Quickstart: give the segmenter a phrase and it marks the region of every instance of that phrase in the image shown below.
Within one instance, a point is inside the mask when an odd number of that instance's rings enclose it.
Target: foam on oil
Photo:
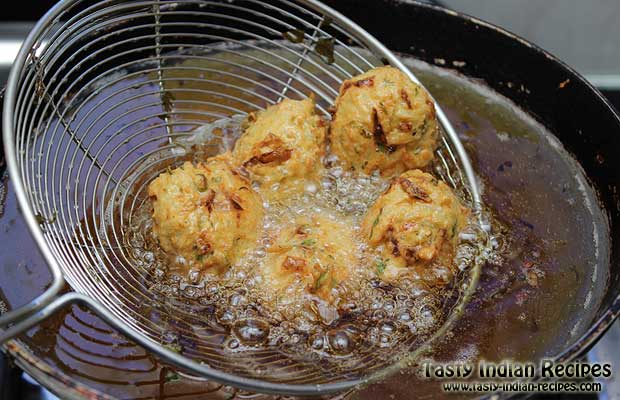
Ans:
[[[170,257],[161,251],[152,230],[152,202],[146,198],[133,215],[128,237],[136,262],[146,270],[151,289],[166,296],[207,307],[208,311],[201,317],[212,320],[227,332],[222,339],[222,351],[234,354],[261,354],[262,350],[274,351],[296,361],[317,363],[323,372],[333,374],[347,370],[352,375],[365,373],[392,361],[394,357],[419,346],[440,326],[450,312],[462,289],[457,283],[442,288],[429,286],[413,275],[405,275],[396,282],[388,283],[381,280],[375,266],[378,254],[359,239],[360,222],[366,211],[387,188],[390,182],[379,175],[355,175],[337,166],[332,156],[323,161],[327,166],[319,183],[307,182],[304,191],[283,201],[264,203],[265,214],[262,233],[254,249],[220,276],[193,270],[186,274],[178,272],[187,270],[186,261],[178,256],[171,264]],[[344,222],[350,227],[356,240],[355,251],[360,257],[361,263],[351,266],[350,278],[332,289],[333,302],[326,302],[309,292],[302,282],[294,283],[283,292],[270,291],[262,272],[266,267],[266,256],[279,229],[292,223],[296,218],[313,214]],[[205,146],[210,147],[208,153],[217,153],[230,149],[239,135],[240,117],[199,128],[179,145],[180,152],[191,153]],[[467,228],[463,233],[464,241],[458,248],[456,261],[460,270],[465,271],[475,253],[475,231]],[[193,160],[199,161],[206,153],[198,151]],[[277,186],[263,189],[254,184],[256,190],[279,190]],[[276,370],[263,372],[277,375]]]

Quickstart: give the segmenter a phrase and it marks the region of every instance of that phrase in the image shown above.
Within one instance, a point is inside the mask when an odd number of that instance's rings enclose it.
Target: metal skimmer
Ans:
[[[10,76],[5,99],[3,129],[8,168],[23,215],[51,271],[53,282],[46,292],[27,305],[0,316],[1,342],[13,338],[68,304],[80,302],[123,333],[164,360],[198,376],[253,391],[288,394],[334,393],[367,382],[382,374],[365,377],[291,375],[290,379],[257,378],[239,373],[234,364],[244,360],[225,358],[208,348],[200,359],[162,345],[162,329],[145,315],[142,306],[152,298],[138,268],[134,263],[122,234],[148,183],[168,166],[178,161],[177,142],[199,126],[264,108],[286,97],[302,98],[314,92],[319,110],[327,116],[342,81],[376,66],[390,64],[405,71],[416,83],[418,79],[381,43],[344,16],[315,0],[239,0],[217,1],[193,0],[61,0],[34,28],[19,53]],[[480,196],[470,161],[444,113],[437,106],[437,114],[445,132],[438,156],[446,182],[462,188],[476,212],[481,210]],[[66,281],[74,291],[60,295]],[[474,271],[468,287],[474,288],[477,275]],[[382,371],[399,369],[401,363]]]

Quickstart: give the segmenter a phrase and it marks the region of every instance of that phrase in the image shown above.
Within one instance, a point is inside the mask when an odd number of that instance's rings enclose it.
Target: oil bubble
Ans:
[[[398,317],[400,321],[407,322],[411,321],[411,315],[407,312],[402,312]]]
[[[170,267],[171,256],[161,253],[152,226],[152,203],[145,201],[134,238],[134,247],[140,247],[134,258],[149,272],[148,278],[158,282],[157,292],[163,296],[178,293],[201,305],[195,309],[206,322],[200,340],[214,340],[231,353],[254,351],[253,347],[285,353],[296,359],[315,360],[320,367],[358,368],[356,362],[379,348],[409,344],[409,340],[429,333],[444,317],[443,288],[430,287],[422,281],[428,274],[403,273],[393,281],[377,275],[375,263],[384,248],[371,249],[361,238],[360,224],[367,210],[389,185],[389,181],[376,172],[371,176],[352,172],[331,164],[336,159],[328,155],[325,159],[328,163],[317,182],[305,182],[301,193],[280,201],[265,201],[261,232],[251,249],[221,274],[202,273],[193,261],[177,260],[183,268]],[[350,222],[356,241],[351,251],[361,256],[353,276],[360,277],[352,284],[344,282],[333,285],[329,301],[322,299],[304,283],[296,283],[277,293],[265,289],[270,277],[262,273],[274,254],[279,252],[281,228],[293,219],[318,213],[331,220]],[[455,255],[458,262],[466,263],[475,252],[461,250]],[[276,185],[251,183],[256,190],[279,189]],[[258,365],[244,367],[260,375],[272,371],[259,369]],[[301,240],[290,241],[297,251],[313,251],[318,249],[297,248]],[[448,271],[439,267],[436,274],[447,279]],[[395,352],[379,350],[378,360]],[[235,137],[230,137],[230,147],[234,145]],[[437,265],[429,265],[429,271]]]
[[[219,322],[222,324],[227,325],[231,323],[235,320],[235,314],[230,310],[224,310],[219,317]]]
[[[390,323],[385,323],[381,326],[381,330],[384,334],[389,335],[393,334],[395,330],[395,329],[394,325]]]
[[[270,327],[268,323],[259,319],[244,319],[236,322],[233,327],[233,331],[242,344],[253,346],[264,343],[268,339]]]
[[[309,343],[312,349],[317,350],[322,350],[324,346],[324,339],[322,335],[316,335],[310,336]]]
[[[387,317],[387,313],[383,310],[376,310],[373,314],[373,319],[376,320],[382,320],[386,318]]]
[[[334,353],[340,355],[345,355],[351,353],[353,350],[354,345],[353,345],[352,341],[347,333],[339,330],[335,330],[337,331],[332,331],[327,334],[327,337],[330,349]]]
[[[199,271],[195,269],[191,269],[188,274],[188,281],[193,284],[197,284],[200,276],[200,271]]]

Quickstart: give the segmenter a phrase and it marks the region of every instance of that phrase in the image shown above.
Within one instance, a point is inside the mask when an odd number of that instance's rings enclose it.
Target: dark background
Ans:
[[[49,9],[56,3],[56,1],[50,0],[20,0],[16,1],[10,1],[11,7],[3,7],[2,12],[0,12],[0,21],[29,21],[38,19]]]

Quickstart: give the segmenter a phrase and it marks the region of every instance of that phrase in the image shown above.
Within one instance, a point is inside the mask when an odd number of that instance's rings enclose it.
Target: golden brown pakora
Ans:
[[[449,187],[429,174],[418,170],[411,170],[394,179],[386,192],[380,196],[368,211],[362,223],[361,233],[371,246],[379,251],[376,267],[380,275],[389,280],[406,271],[411,271],[429,284],[445,284],[451,279],[454,272],[454,265],[453,261],[458,234],[466,224],[468,211]]]
[[[438,125],[434,105],[429,95],[423,88],[412,81],[401,71],[392,67],[379,67],[343,82],[336,101],[329,136],[332,151],[347,169],[369,173],[379,170],[383,176],[393,176],[410,169],[423,168],[433,159],[438,140]]]
[[[261,193],[269,200],[289,197],[293,193],[302,190],[307,181],[317,180],[325,150],[326,123],[315,112],[315,105],[312,97],[299,101],[286,99],[257,113],[251,113],[246,121],[247,127],[234,146],[233,157],[237,164],[248,170],[252,179],[260,184]]]
[[[153,231],[162,249],[171,255],[183,257],[186,267],[212,272],[221,272],[234,263],[249,249],[255,245],[262,224],[263,212],[262,200],[258,194],[251,189],[249,181],[238,173],[231,165],[229,153],[208,159],[205,163],[196,165],[186,162],[180,167],[161,174],[149,184],[148,193],[153,201]]]
[[[358,250],[350,226],[344,222],[338,221],[327,216],[313,215],[299,218],[289,225],[282,227],[274,240],[274,244],[269,248],[265,262],[264,278],[266,287],[281,293],[288,290],[293,296],[306,293],[315,295],[328,302],[332,297],[332,290],[347,278],[352,270],[358,263]]]

